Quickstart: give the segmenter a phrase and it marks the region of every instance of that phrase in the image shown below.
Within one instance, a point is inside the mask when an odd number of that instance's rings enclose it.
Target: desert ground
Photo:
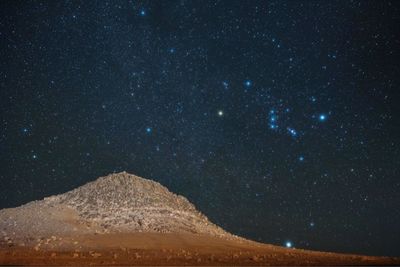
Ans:
[[[227,240],[217,237],[211,237],[207,235],[190,234],[160,233],[121,233],[119,234],[92,234],[50,238],[39,242],[40,246],[30,247],[17,246],[9,247],[3,247],[0,251],[0,264],[5,265],[194,265],[198,266],[233,265],[251,265],[255,266],[278,265],[400,265],[400,260],[395,258],[381,257],[374,257],[309,251],[298,249],[291,249],[244,240]]]

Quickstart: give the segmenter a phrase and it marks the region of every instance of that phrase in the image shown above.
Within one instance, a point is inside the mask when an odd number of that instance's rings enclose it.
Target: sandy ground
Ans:
[[[14,246],[10,247],[4,246],[0,249],[0,264],[5,265],[144,265],[257,265],[383,265],[400,265],[400,258],[373,257],[330,253],[308,251],[299,249],[290,249],[244,240],[228,240],[206,235],[184,234],[139,233],[119,234],[93,234],[59,237],[42,241],[40,246]]]

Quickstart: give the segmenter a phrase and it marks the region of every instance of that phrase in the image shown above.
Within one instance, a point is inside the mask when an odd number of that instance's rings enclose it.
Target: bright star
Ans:
[[[220,117],[224,115],[223,111],[221,110],[218,111],[218,116],[220,116]]]
[[[250,87],[252,84],[253,83],[249,80],[246,80],[244,83],[246,87]]]
[[[309,226],[310,224],[310,227],[314,227],[315,225],[315,223],[314,222],[310,222]]]
[[[285,243],[285,246],[288,248],[292,248],[293,245],[292,242],[288,241]]]
[[[300,156],[299,159],[299,161],[304,161],[304,156]]]
[[[146,14],[146,12],[143,8],[140,12],[141,17],[142,16],[145,16]]]
[[[35,154],[33,155],[32,156],[33,159],[37,159],[38,156]]]
[[[324,114],[320,114],[318,118],[320,120],[318,121],[322,121],[321,122],[326,120],[327,118],[328,117]]]
[[[289,133],[292,137],[296,137],[297,135],[297,134],[296,130],[289,127],[287,129]]]
[[[147,133],[151,133],[152,129],[149,127],[147,127],[146,130]]]

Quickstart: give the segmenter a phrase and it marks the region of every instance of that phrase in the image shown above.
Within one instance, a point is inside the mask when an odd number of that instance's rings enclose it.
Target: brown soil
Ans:
[[[22,246],[4,247],[0,249],[0,264],[5,265],[209,265],[323,265],[400,265],[400,259],[396,258],[363,256],[355,255],[308,251],[299,249],[291,249],[244,240],[229,240],[218,237],[213,237],[208,235],[163,233],[110,233],[106,234],[94,234],[65,236],[45,242],[39,247]]]

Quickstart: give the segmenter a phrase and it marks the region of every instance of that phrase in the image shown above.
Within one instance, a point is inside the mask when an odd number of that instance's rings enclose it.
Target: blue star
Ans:
[[[289,133],[292,137],[296,137],[297,135],[297,131],[295,129],[288,127],[287,129]]]
[[[142,16],[146,16],[146,11],[143,9],[140,10],[140,15]]]
[[[287,241],[285,244],[286,247],[288,248],[292,248],[293,245],[291,241]]]
[[[225,89],[229,89],[229,83],[227,81],[223,81],[222,84]]]
[[[35,154],[33,154],[32,157],[33,159],[37,159],[39,157]]]
[[[299,161],[304,161],[304,156],[299,156]]]
[[[23,128],[22,131],[24,133],[28,133],[29,132],[28,128]]]
[[[147,126],[146,131],[147,133],[151,133],[152,132],[152,128],[148,127]]]
[[[327,117],[325,114],[320,114],[318,117],[319,121],[323,122],[324,121],[328,118]]]
[[[246,80],[244,83],[244,85],[248,88],[252,86],[252,82],[250,80]]]
[[[314,227],[315,225],[315,223],[314,222],[310,222],[309,226],[310,224],[310,227]]]
[[[175,51],[175,48],[170,48],[169,51],[171,54],[175,53],[176,49]]]

